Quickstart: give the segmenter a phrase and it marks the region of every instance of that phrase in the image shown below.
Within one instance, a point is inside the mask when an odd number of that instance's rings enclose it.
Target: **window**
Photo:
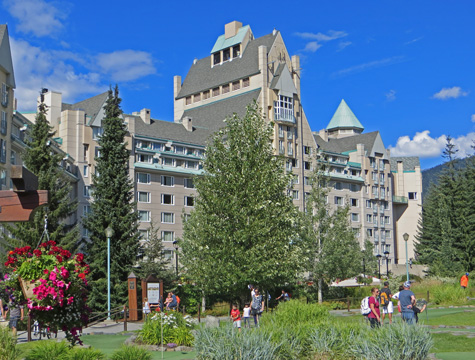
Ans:
[[[355,184],[350,184],[350,190],[353,192],[358,192],[359,190],[359,185]]]
[[[91,191],[91,187],[89,186],[84,186],[83,191],[83,195],[85,198],[89,198],[90,196]]]
[[[382,171],[384,171],[384,160],[380,159],[379,162],[379,169]]]
[[[141,154],[137,154],[137,162],[142,163],[147,163],[151,164],[153,162],[153,158],[152,155]]]
[[[340,182],[335,182],[334,187],[335,190],[342,190],[342,183]]]
[[[278,128],[278,134],[280,138],[283,138],[284,136],[284,127],[281,125],[279,125]]]
[[[311,170],[311,163],[306,161],[305,163],[304,161],[304,169],[307,170]]]
[[[376,172],[372,172],[372,179],[373,181],[377,181],[378,179],[378,173]]]
[[[215,96],[219,96],[220,92],[220,88],[218,87],[214,88],[213,88],[212,92],[212,96],[215,97]]]
[[[195,94],[193,96],[193,102],[197,102],[201,100],[201,94],[199,93]]]
[[[308,177],[304,177],[304,185],[311,185],[310,180],[310,178]]]
[[[221,54],[222,53],[218,52],[214,54],[213,55],[213,64],[215,65],[220,63],[221,61]]]
[[[230,55],[230,48],[226,48],[228,49],[224,49],[223,52],[223,61],[227,61],[229,60],[231,56]]]
[[[8,105],[8,88],[6,84],[4,83],[2,83],[2,89],[1,100],[2,106],[7,107]]]
[[[385,196],[385,189],[386,188],[382,187],[380,189],[380,194],[383,199]]]
[[[141,229],[140,231],[139,229],[140,238],[141,240],[148,241],[149,239],[149,232],[150,231]]]
[[[230,90],[230,88],[229,84],[226,84],[222,86],[222,93],[225,94],[229,92]]]
[[[89,205],[84,205],[83,208],[83,216],[86,216],[91,213],[91,206]]]
[[[344,205],[343,204],[343,198],[341,197],[335,196],[334,199],[334,204],[340,206]]]
[[[298,200],[299,198],[299,191],[297,190],[293,190],[292,193],[292,199],[294,200]]]
[[[291,127],[287,127],[287,138],[288,140],[292,140],[293,138],[293,129]]]
[[[378,195],[378,187],[374,186],[373,185],[372,190],[373,195],[377,197]]]
[[[92,127],[93,133],[93,140],[97,140],[96,141],[102,136],[104,131],[103,128],[99,127]]]
[[[170,176],[161,176],[161,185],[164,186],[174,186],[174,177]]]
[[[376,166],[376,160],[373,158],[369,158],[370,162],[370,166],[371,168],[375,168]]]
[[[151,182],[150,174],[144,173],[137,173],[137,182],[143,184],[150,184]]]
[[[311,147],[309,146],[304,146],[304,154],[307,155],[311,155]]]
[[[82,232],[83,237],[87,238],[89,237],[89,233],[87,228],[83,227]]]
[[[284,149],[284,142],[281,140],[279,140],[279,154],[282,154],[280,155],[284,154],[285,150]]]
[[[174,205],[174,195],[170,194],[162,194],[161,197],[161,203],[163,204],[170,205]]]
[[[162,212],[161,215],[161,221],[162,223],[173,224],[175,223],[174,214],[175,213],[166,212]]]
[[[89,171],[89,167],[88,165],[84,165],[83,168],[83,177],[86,177],[87,179]]]
[[[411,200],[417,200],[417,192],[409,192],[408,195],[408,199]]]
[[[360,236],[360,228],[352,228],[353,234],[354,232],[355,237],[359,238]]]
[[[390,224],[390,217],[389,216],[385,216],[384,219],[384,223],[386,224]]]
[[[239,57],[240,55],[240,44],[233,46],[232,51],[233,49],[233,58]]]
[[[208,99],[210,96],[210,92],[211,91],[207,90],[203,92],[203,100]]]
[[[150,203],[151,201],[150,202],[151,197],[151,193],[149,192],[138,191],[137,196],[138,202],[141,203]]]
[[[288,147],[287,145],[287,152],[288,156],[293,156],[293,144],[289,142],[288,144],[287,142]]]
[[[240,88],[240,82],[239,80],[232,83],[232,89],[233,91],[241,89]]]
[[[385,230],[385,235],[386,239],[390,239],[391,237],[391,231],[389,230]]]
[[[298,159],[291,159],[292,165],[294,167],[298,168]]]
[[[139,221],[142,222],[150,222],[150,211],[139,210],[138,213],[139,217]]]
[[[274,118],[275,120],[295,122],[293,106],[293,98],[284,96],[283,95],[279,95],[279,99],[276,101],[274,101]]]
[[[185,178],[184,181],[184,187],[187,188],[194,188],[193,179],[189,178]]]
[[[380,182],[383,183],[384,183],[385,179],[385,174],[384,173],[380,173]]]
[[[16,152],[13,150],[11,150],[11,160],[10,158],[11,165],[16,165]]]
[[[164,250],[163,252],[163,256],[164,260],[169,261],[171,261],[173,257],[173,252],[174,254],[173,250]]]
[[[372,204],[371,200],[366,200],[366,208],[372,208]]]
[[[162,241],[165,242],[173,242],[174,240],[174,232],[172,231],[163,231],[161,232],[162,236]]]
[[[360,206],[359,205],[359,203],[358,199],[352,198],[351,197],[350,202],[351,206],[356,207]]]
[[[243,87],[249,87],[250,85],[250,79],[248,78],[244,78],[243,81]]]
[[[354,222],[359,222],[359,214],[357,213],[352,213],[351,216],[351,220]]]
[[[95,158],[99,158],[101,155],[100,147],[98,146],[96,146],[95,149]]]
[[[371,229],[367,229],[367,235],[368,237],[372,237],[373,235],[373,230]]]
[[[187,96],[185,100],[185,103],[186,105],[190,105],[192,103],[192,99],[191,96]]]
[[[373,219],[373,216],[371,214],[367,214],[366,216],[366,220],[368,223],[372,223]]]
[[[174,150],[175,148],[175,153],[180,154],[185,154],[185,148],[183,146],[179,146],[175,145]]]
[[[194,198],[191,196],[185,196],[184,201],[184,205],[187,206],[191,207],[194,206]]]
[[[1,111],[1,117],[0,130],[1,134],[6,135],[7,131],[7,113],[3,111]]]
[[[292,182],[294,184],[299,184],[299,175],[295,174],[297,175],[294,175]]]
[[[163,157],[162,160],[162,165],[169,166],[174,166],[175,160],[172,158],[167,157]]]

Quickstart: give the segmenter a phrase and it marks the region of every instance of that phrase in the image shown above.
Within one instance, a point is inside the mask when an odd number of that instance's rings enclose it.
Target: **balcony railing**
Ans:
[[[274,120],[277,121],[281,121],[290,122],[294,124],[295,122],[294,112],[293,109],[289,109],[278,107],[274,107]]]
[[[408,204],[408,198],[403,196],[397,196],[393,195],[393,203],[398,204]]]

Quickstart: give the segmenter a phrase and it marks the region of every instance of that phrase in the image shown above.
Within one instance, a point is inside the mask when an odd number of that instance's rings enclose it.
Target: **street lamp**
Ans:
[[[381,254],[377,254],[376,256],[378,259],[378,269],[379,279],[381,279],[380,264],[380,260],[382,256]]]
[[[111,300],[110,293],[110,238],[114,235],[114,231],[109,225],[105,230],[105,234],[107,238],[107,297],[108,305],[107,303],[108,311],[108,316],[107,320],[110,320],[110,310]]]
[[[175,257],[176,265],[175,263],[176,267],[176,276],[178,276],[178,243],[175,239],[175,241],[173,241],[173,245],[175,249]]]
[[[363,256],[362,257],[363,273],[363,278],[365,278],[365,253],[363,249],[362,254]]]
[[[384,253],[386,261],[387,278],[389,278],[388,264],[389,260],[389,251],[386,250]]]
[[[407,281],[409,281],[409,269],[408,254],[408,250],[407,243],[409,238],[409,234],[408,233],[404,233],[403,236],[403,238],[405,242],[406,261],[406,269]]]

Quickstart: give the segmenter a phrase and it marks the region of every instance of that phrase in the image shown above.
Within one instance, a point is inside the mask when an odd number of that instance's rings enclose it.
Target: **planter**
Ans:
[[[35,282],[31,281],[27,281],[20,278],[19,278],[22,291],[26,299],[30,299],[33,298],[34,292],[33,294],[33,289],[35,286]]]

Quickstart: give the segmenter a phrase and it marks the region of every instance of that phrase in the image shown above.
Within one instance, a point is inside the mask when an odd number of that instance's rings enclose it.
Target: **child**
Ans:
[[[243,311],[243,315],[244,327],[246,327],[250,328],[250,314],[251,310],[250,305],[249,303],[246,303],[244,308]]]
[[[148,315],[148,313],[149,315],[151,310],[150,308],[149,301],[148,303],[148,298],[144,298],[143,311],[144,316],[144,320],[146,320]]]
[[[231,311],[231,318],[233,321],[233,327],[237,327],[241,332],[241,323],[240,312],[236,304],[235,305],[234,303],[233,308]]]

